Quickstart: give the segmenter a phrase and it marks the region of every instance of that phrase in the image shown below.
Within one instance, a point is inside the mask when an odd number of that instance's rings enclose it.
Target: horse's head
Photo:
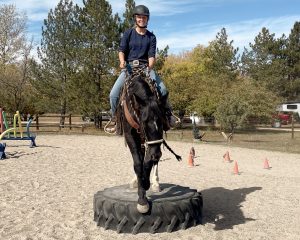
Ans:
[[[153,160],[158,162],[162,154],[160,147],[163,142],[163,120],[164,116],[161,110],[160,106],[160,102],[164,101],[166,97],[162,97],[162,98],[158,100],[157,95],[150,90],[149,84],[143,79],[144,78],[140,76],[135,79],[135,85],[133,93],[136,101],[139,106],[140,120],[140,130],[143,135],[144,133],[145,141],[147,146],[147,150],[145,158],[145,161]]]

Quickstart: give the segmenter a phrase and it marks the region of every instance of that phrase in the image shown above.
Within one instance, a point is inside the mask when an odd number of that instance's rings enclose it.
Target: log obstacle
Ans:
[[[11,140],[25,140],[30,141],[30,147],[36,147],[36,143],[35,140],[36,136],[30,132],[30,126],[32,122],[32,119],[29,120],[26,126],[26,131],[24,132],[19,111],[16,111],[16,114],[14,114],[13,124],[13,128],[9,128],[9,127],[5,112],[0,108],[0,140],[6,140],[4,141]],[[5,143],[3,144],[0,143],[0,159],[2,159],[6,158],[5,152],[4,151],[6,146]]]

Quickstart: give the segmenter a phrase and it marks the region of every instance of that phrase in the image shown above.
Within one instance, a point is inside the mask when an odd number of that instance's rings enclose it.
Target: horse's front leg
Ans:
[[[140,141],[137,140],[134,135],[128,135],[127,137],[126,135],[126,140],[131,152],[133,158],[134,166],[134,170],[137,177],[138,196],[138,200],[137,209],[140,213],[145,213],[149,211],[149,205],[148,201],[146,197],[146,190],[147,186],[149,188],[145,182],[143,170],[144,160],[144,154],[141,147]]]
[[[129,188],[137,188],[138,186],[138,182],[136,174],[134,174],[134,176],[130,182],[129,186],[131,187]],[[141,145],[142,155],[145,156],[145,146],[143,145]]]
[[[137,177],[138,195],[138,201],[137,208],[140,213],[145,213],[149,211],[149,204],[146,195],[146,190],[148,190],[150,185],[150,184],[145,183],[147,182],[144,175],[143,168],[143,161],[134,161],[134,167],[135,173]]]

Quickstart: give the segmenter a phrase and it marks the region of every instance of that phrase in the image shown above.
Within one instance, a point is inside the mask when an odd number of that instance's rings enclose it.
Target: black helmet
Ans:
[[[149,19],[150,14],[149,10],[146,6],[142,5],[139,5],[135,7],[133,15],[135,16],[136,15],[141,15],[148,16]]]

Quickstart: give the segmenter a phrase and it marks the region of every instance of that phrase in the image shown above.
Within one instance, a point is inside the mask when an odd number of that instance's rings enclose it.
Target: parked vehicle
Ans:
[[[284,103],[278,106],[276,110],[279,112],[293,112],[297,113],[298,117],[300,117],[300,101],[296,102],[290,102]]]
[[[280,126],[282,123],[282,125],[286,125],[291,123],[291,113],[287,112],[278,112],[278,113],[273,115],[273,125],[276,125],[275,122],[280,122]],[[277,125],[278,127],[278,124]]]
[[[89,113],[85,113],[84,115],[83,113],[82,119],[83,121],[88,122],[94,122],[94,115],[90,113],[89,115]],[[101,113],[102,117],[102,121],[109,121],[111,117],[109,112],[105,111],[102,111]]]

